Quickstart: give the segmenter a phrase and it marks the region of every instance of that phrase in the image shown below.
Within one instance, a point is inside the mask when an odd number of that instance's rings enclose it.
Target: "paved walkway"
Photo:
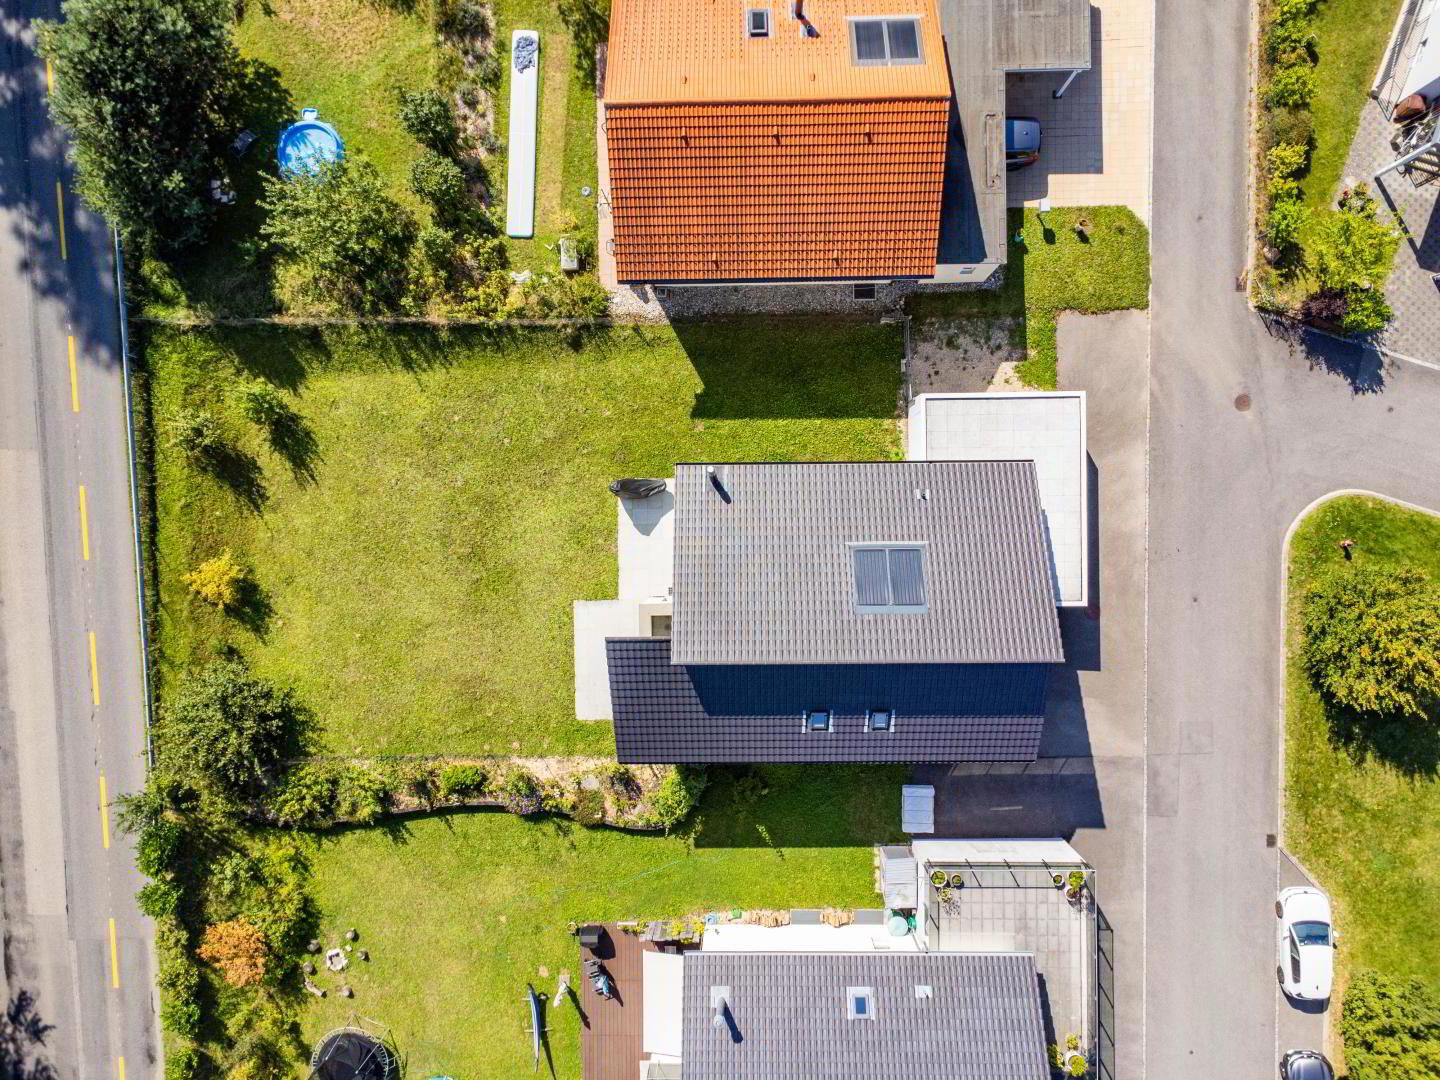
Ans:
[[[1440,271],[1440,181],[1417,189],[1407,177],[1392,172],[1376,183],[1372,176],[1397,157],[1389,142],[1394,126],[1386,119],[1377,104],[1367,100],[1346,164],[1344,176],[1347,184],[1360,180],[1370,182],[1376,193],[1402,225],[1408,236],[1398,251],[1386,293],[1395,311],[1395,319],[1380,340],[1385,347],[1402,355],[1440,363],[1440,291],[1430,276]]]
[[[1092,7],[1092,70],[1078,76],[1059,101],[1050,95],[1064,82],[1065,74],[1012,75],[1007,78],[1007,113],[1011,116],[1032,116],[1041,120],[1043,133],[1042,159],[1035,165],[1007,174],[1009,205],[1035,205],[1041,197],[1048,197],[1054,205],[1126,205],[1148,224],[1150,217],[1150,156],[1152,111],[1153,7],[1151,0],[1094,0]]]

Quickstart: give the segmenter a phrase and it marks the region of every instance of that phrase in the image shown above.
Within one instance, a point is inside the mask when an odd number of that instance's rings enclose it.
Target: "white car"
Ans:
[[[1280,984],[1288,997],[1304,1001],[1325,1001],[1330,997],[1332,989],[1334,949],[1337,936],[1333,929],[1330,903],[1324,892],[1308,887],[1292,887],[1280,892],[1275,906],[1279,922],[1278,940]]]

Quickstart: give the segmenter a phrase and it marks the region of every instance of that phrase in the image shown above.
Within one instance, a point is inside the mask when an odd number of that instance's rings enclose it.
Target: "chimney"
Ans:
[[[803,22],[807,20],[806,19],[803,9],[804,0],[791,0],[790,10],[792,19]]]
[[[709,483],[723,501],[727,504],[731,503],[732,499],[730,495],[724,486],[714,465],[706,465],[706,472]]]

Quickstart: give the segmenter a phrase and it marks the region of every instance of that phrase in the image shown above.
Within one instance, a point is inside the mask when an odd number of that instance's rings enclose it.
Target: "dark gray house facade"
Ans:
[[[1038,753],[1049,668],[1063,660],[1053,575],[1033,462],[1027,461],[681,464],[674,478],[674,559],[670,637],[607,637],[605,647],[618,759],[628,763],[1029,761]]]

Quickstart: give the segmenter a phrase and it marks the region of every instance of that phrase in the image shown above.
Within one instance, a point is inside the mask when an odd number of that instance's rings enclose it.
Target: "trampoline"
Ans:
[[[334,127],[318,119],[318,110],[311,108],[302,109],[300,120],[286,128],[280,135],[277,150],[277,158],[282,174],[293,176],[301,174],[316,174],[321,163],[337,161],[344,157],[344,142]]]
[[[378,1037],[360,1027],[346,1027],[331,1031],[318,1044],[311,1058],[311,1080],[391,1080],[393,1061],[390,1051]]]

